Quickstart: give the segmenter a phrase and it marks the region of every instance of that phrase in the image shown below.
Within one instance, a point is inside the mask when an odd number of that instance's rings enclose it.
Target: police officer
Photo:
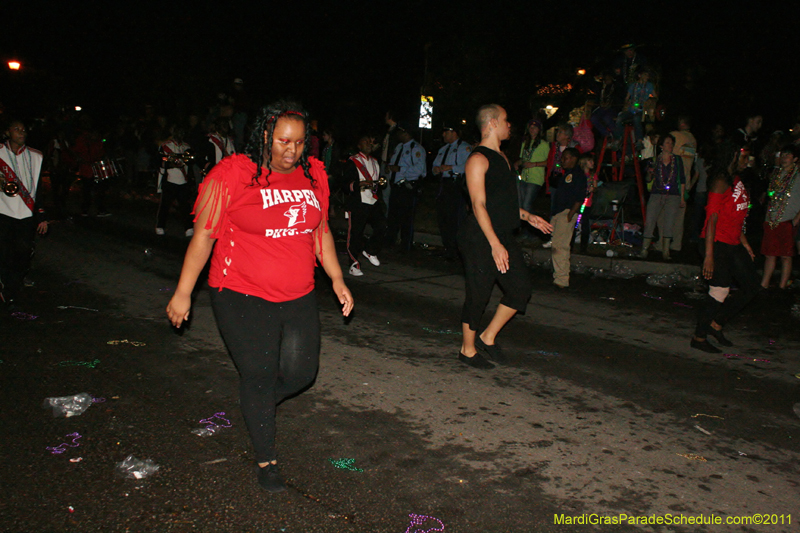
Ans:
[[[443,140],[445,144],[440,148],[434,161],[432,171],[435,176],[439,176],[439,187],[436,199],[437,216],[440,233],[445,250],[445,259],[452,260],[457,257],[457,231],[466,216],[466,206],[463,193],[462,184],[467,159],[471,151],[470,145],[461,139],[458,132],[450,125],[446,124],[443,127]]]
[[[411,125],[405,122],[399,122],[396,128],[397,135],[400,142],[395,149],[388,168],[390,172],[389,183],[391,190],[388,209],[387,234],[387,245],[394,245],[399,231],[402,251],[410,251],[413,241],[415,211],[422,179],[427,175],[426,164],[426,153],[422,146],[414,140],[411,134]]]

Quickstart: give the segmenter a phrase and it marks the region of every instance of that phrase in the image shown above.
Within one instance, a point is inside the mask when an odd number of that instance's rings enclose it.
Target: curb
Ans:
[[[700,266],[676,263],[656,262],[651,261],[633,260],[617,257],[610,258],[599,256],[571,253],[571,262],[573,269],[578,261],[590,269],[612,271],[615,265],[623,265],[635,275],[646,275],[653,274],[666,275],[678,273],[683,277],[690,278],[700,275],[701,271]],[[416,243],[432,246],[443,246],[440,236],[435,234],[415,232],[414,237]],[[551,252],[546,249],[538,248],[532,249],[523,245],[530,254],[534,263],[539,264],[551,261]]]

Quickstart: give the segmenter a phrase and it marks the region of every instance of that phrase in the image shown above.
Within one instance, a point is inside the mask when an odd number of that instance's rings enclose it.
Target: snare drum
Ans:
[[[92,163],[92,169],[95,182],[101,182],[117,176],[119,172],[117,166],[109,159],[104,159]]]

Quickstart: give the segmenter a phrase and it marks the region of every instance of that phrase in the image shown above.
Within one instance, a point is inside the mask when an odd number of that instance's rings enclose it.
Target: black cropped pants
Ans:
[[[529,270],[523,259],[522,250],[511,234],[501,237],[501,241],[508,251],[509,259],[509,268],[504,275],[498,270],[493,257],[491,247],[474,217],[470,216],[459,231],[458,242],[465,269],[466,295],[462,310],[461,321],[469,325],[470,330],[477,331],[482,317],[496,282],[504,293],[500,303],[519,312],[525,312],[532,290]]]

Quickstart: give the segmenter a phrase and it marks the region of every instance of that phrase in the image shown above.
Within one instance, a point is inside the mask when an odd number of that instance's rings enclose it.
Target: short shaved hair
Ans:
[[[476,115],[476,124],[482,132],[491,120],[500,118],[502,107],[497,104],[488,104],[480,107]]]

